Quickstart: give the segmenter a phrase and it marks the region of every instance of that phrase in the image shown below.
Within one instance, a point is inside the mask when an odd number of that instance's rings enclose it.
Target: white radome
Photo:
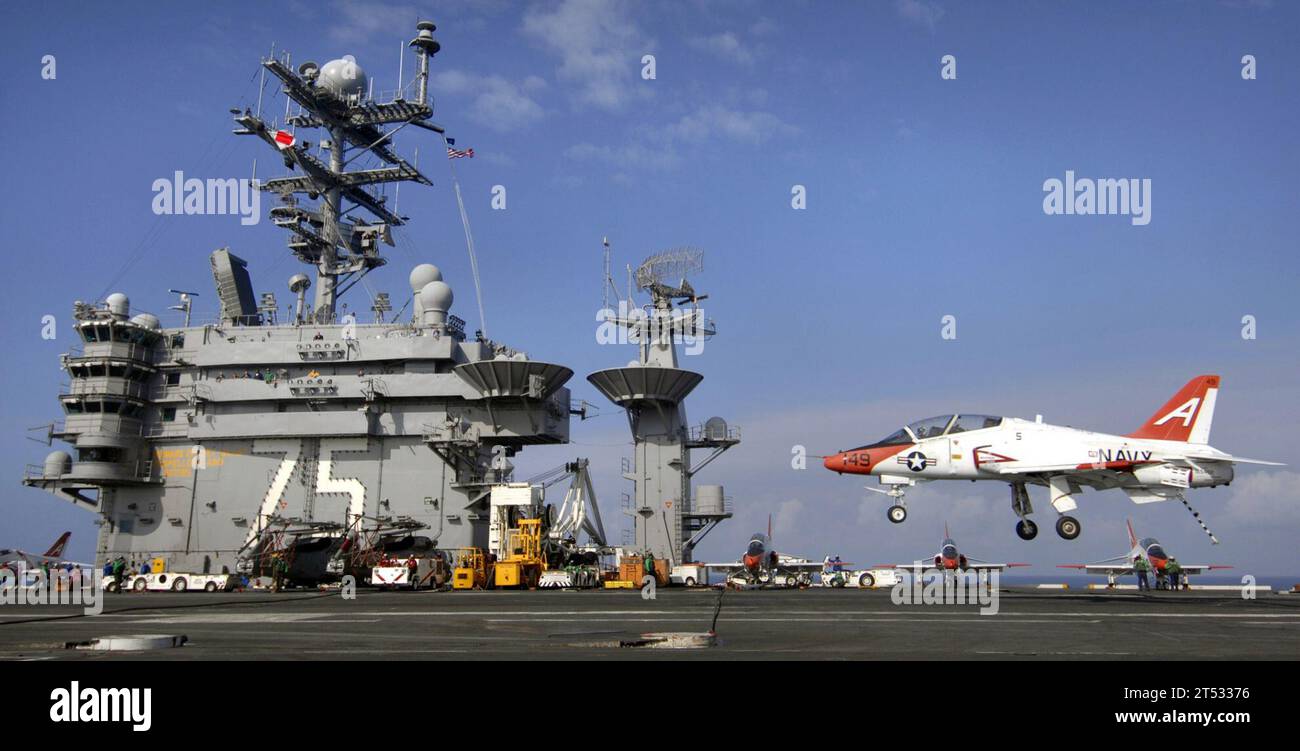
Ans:
[[[150,313],[140,313],[130,319],[131,322],[139,326],[152,330],[158,330],[160,327],[160,320],[154,315]]]
[[[439,280],[430,282],[423,287],[420,293],[420,300],[425,311],[447,312],[451,307],[454,297],[451,287],[443,281]]]
[[[127,315],[130,305],[129,298],[124,293],[112,293],[105,298],[105,303],[109,311],[118,315]]]
[[[350,55],[342,59],[331,60],[321,67],[317,80],[317,85],[323,87],[340,96],[359,95],[365,92],[368,84],[367,75]]]
[[[435,281],[442,281],[443,277],[439,268],[432,264],[425,263],[417,266],[410,272],[408,279],[411,288],[413,292],[420,292],[428,284]]]

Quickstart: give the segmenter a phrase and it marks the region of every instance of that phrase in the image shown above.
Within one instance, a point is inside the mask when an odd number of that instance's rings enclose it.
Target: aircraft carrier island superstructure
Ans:
[[[72,385],[59,397],[66,417],[49,432],[74,450],[51,452],[43,467],[29,468],[25,481],[101,515],[97,559],[164,560],[170,571],[234,572],[273,535],[291,534],[330,553],[362,528],[421,531],[440,549],[486,547],[490,485],[508,479],[511,455],[525,446],[569,441],[569,368],[537,360],[478,335],[466,337],[464,321],[450,314],[453,292],[434,265],[420,264],[410,272],[410,318],[384,321],[391,308],[384,294],[373,300],[374,322],[337,315],[336,299],[367,272],[385,263],[378,249],[404,221],[371,186],[407,181],[430,185],[429,180],[394,151],[393,134],[409,126],[438,134],[427,92],[429,61],[438,50],[432,23],[422,22],[412,43],[418,67],[411,101],[401,92],[382,103],[367,90],[367,77],[350,58],[290,68],[287,56],[262,61],[298,111],[280,124],[263,121],[260,111],[234,110],[239,133],[263,139],[293,172],[258,186],[279,199],[269,216],[290,233],[289,250],[315,271],[289,280],[297,301],[290,314],[279,312],[271,294],[256,298],[245,262],[224,248],[210,256],[220,311],[219,321],[191,322],[189,296],[182,295],[183,326],[166,329],[153,314],[132,311],[127,296],[113,293],[101,304],[76,303],[74,328],[82,344],[62,358]],[[352,157],[368,155],[380,163],[374,169],[347,171]],[[303,132],[320,132],[319,151],[301,138]]]

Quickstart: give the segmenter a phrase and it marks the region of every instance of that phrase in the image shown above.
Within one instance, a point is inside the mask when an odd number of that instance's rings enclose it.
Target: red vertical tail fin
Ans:
[[[44,554],[45,557],[51,557],[56,558],[61,557],[71,535],[71,531],[65,531]]]
[[[1131,548],[1138,548],[1138,539],[1135,534],[1131,520],[1130,518],[1126,520]]]
[[[1134,438],[1177,441],[1204,444],[1208,441],[1220,379],[1218,375],[1201,375],[1191,380],[1137,430],[1127,436]]]

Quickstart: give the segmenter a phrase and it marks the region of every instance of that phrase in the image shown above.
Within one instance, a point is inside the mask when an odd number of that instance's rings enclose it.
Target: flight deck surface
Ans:
[[[347,601],[334,592],[147,593],[110,596],[100,616],[81,617],[77,608],[49,606],[0,608],[0,659],[86,660],[449,659],[798,659],[829,660],[962,659],[977,660],[1256,659],[1300,659],[1300,596],[1265,593],[1250,601],[1235,593],[1166,593],[1047,591],[1009,587],[1001,592],[998,615],[980,615],[978,605],[894,605],[888,589],[727,591],[717,623],[717,647],[681,650],[618,646],[648,632],[703,632],[709,630],[718,598],[717,590],[659,590],[655,600],[644,600],[638,591],[528,592],[361,592]],[[189,643],[179,648],[137,652],[98,652],[67,648],[66,644],[112,635],[185,634]]]

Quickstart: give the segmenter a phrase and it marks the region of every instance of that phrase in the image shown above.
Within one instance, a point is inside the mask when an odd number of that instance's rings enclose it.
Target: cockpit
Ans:
[[[893,445],[908,444],[929,438],[997,427],[1001,425],[1004,418],[997,416],[970,414],[950,414],[927,418],[913,422],[875,443],[860,447],[854,450]]]

